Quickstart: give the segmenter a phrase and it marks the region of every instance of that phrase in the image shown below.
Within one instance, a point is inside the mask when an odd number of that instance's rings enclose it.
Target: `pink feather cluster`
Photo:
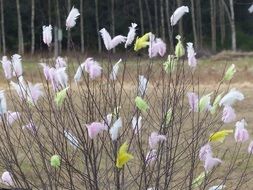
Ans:
[[[91,139],[93,139],[100,133],[105,130],[108,130],[108,126],[106,125],[102,122],[94,122],[90,124],[87,124],[86,126],[88,130],[88,134]]]
[[[236,128],[235,130],[234,137],[236,142],[244,142],[248,140],[249,138],[249,134],[247,130],[246,128],[245,130],[245,126],[247,126],[247,124],[245,120],[243,119],[240,121],[236,122],[236,126],[235,124]]]
[[[157,159],[157,150],[153,149],[154,150],[150,150],[147,154],[145,160],[146,164],[149,165],[153,165]]]
[[[66,63],[65,59],[59,56],[56,58],[55,68],[67,67],[67,63]]]
[[[2,68],[3,68],[6,79],[8,79],[8,80],[12,78],[13,77],[18,77],[22,75],[23,73],[22,67],[21,56],[17,54],[15,54],[12,56],[12,60],[10,61],[7,56],[3,56],[1,61],[0,61],[2,64]]]
[[[47,64],[41,63],[41,65],[43,68],[43,72],[46,80],[50,81],[52,86],[55,92],[59,90],[67,87],[68,85],[68,76],[66,72],[66,67],[67,65],[64,59],[60,57],[57,57],[55,67],[49,67]]]
[[[26,129],[29,130],[33,135],[35,133],[37,129],[33,122],[31,121],[26,125],[22,126],[23,131],[24,130]]]
[[[222,121],[225,123],[230,123],[234,121],[235,121],[236,117],[236,115],[234,109],[230,106],[224,106],[223,111],[222,117]]]
[[[84,63],[83,63],[80,65],[79,66],[74,77],[74,79],[77,83],[78,82],[80,81],[84,70],[88,73],[89,73],[90,79],[92,79],[92,80],[98,77],[102,74],[102,68],[98,62],[97,62],[92,58],[87,58]]]
[[[90,74],[89,75],[91,79],[95,79],[95,78],[100,76],[102,72],[102,68],[99,63],[94,60],[92,58],[90,59],[86,61],[85,60],[84,67],[86,72]]]
[[[167,139],[165,135],[160,135],[156,132],[152,132],[150,136],[149,137],[149,146],[151,150],[147,153],[145,160],[147,165],[151,164],[152,165],[156,161],[157,157],[157,152],[156,148],[158,147],[159,142],[162,142],[166,140]]]
[[[166,140],[166,136],[164,135],[160,135],[156,132],[152,132],[149,138],[149,145],[151,149],[153,149],[157,148],[159,142],[162,142]]]
[[[161,40],[163,39],[157,38],[156,39],[154,34],[150,34],[149,48],[148,50],[150,59],[151,58],[155,57],[159,55],[162,57],[165,55],[166,51],[166,44]]]
[[[207,145],[202,146],[199,152],[199,159],[204,162],[204,167],[206,171],[206,172],[210,172],[213,168],[222,162],[220,159],[216,158],[215,158],[211,155],[213,154],[211,148],[210,144],[205,144]]]
[[[198,100],[199,102],[198,95],[196,93],[192,92],[188,92],[187,94],[188,100],[190,107],[190,111],[197,112],[198,110]]]

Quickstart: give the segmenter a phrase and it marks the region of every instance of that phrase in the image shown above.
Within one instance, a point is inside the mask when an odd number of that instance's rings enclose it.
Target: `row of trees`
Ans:
[[[139,25],[138,36],[148,31],[153,32],[167,42],[172,48],[174,43],[174,35],[177,33],[190,39],[194,42],[195,47],[200,50],[209,46],[213,52],[217,52],[217,46],[221,49],[230,47],[234,52],[237,48],[236,35],[236,27],[241,29],[250,16],[246,9],[250,6],[250,1],[238,0],[211,0],[207,1],[195,0],[186,1],[182,0],[124,0],[120,1],[114,0],[74,0],[48,0],[44,1],[26,0],[18,0],[14,1],[0,0],[1,19],[0,32],[0,50],[4,55],[8,51],[17,51],[21,54],[29,51],[34,54],[36,50],[42,50],[46,48],[41,42],[41,29],[43,25],[53,24],[54,30],[55,44],[54,42],[56,54],[60,54],[62,50],[69,50],[73,40],[82,53],[86,50],[102,50],[101,39],[98,31],[104,27],[110,31],[112,36],[116,34],[127,34],[127,27],[132,21]],[[78,8],[81,14],[77,27],[70,32],[65,30],[65,21],[68,13],[73,5]],[[175,9],[183,5],[190,7],[190,13],[181,20],[177,26],[171,27],[169,19]],[[236,23],[236,19],[243,21]]]

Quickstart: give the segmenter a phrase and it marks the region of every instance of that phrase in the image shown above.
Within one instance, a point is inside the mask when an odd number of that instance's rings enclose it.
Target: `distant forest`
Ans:
[[[209,51],[214,53],[225,49],[249,51],[253,48],[253,14],[247,11],[252,4],[252,0],[0,0],[0,54],[17,52],[21,54],[28,53],[34,53],[47,50],[47,46],[42,41],[42,26],[51,24],[54,29],[54,34],[57,35],[59,51],[73,51],[72,45],[75,44],[75,50],[82,52],[90,51],[101,52],[104,48],[98,31],[102,28],[106,28],[112,36],[120,34],[127,35],[128,29],[132,22],[138,24],[137,36],[150,31],[167,42],[168,48],[173,47],[176,34],[180,34],[185,42],[192,41],[199,52],[202,50]],[[169,19],[177,7],[183,5],[188,6],[190,10],[180,21],[176,26],[171,27]],[[77,25],[69,31],[66,30],[65,23],[68,14],[73,5],[78,8],[81,14],[77,21]],[[117,51],[123,51],[123,48],[117,48]]]

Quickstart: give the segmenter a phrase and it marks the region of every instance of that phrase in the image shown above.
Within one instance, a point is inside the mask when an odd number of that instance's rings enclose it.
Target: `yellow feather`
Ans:
[[[133,156],[131,154],[127,153],[128,145],[126,142],[123,144],[122,144],[118,152],[117,158],[116,165],[117,168],[121,168],[131,159],[133,159]]]
[[[212,142],[222,142],[226,139],[224,138],[231,133],[233,133],[233,130],[222,130],[215,133],[212,133],[209,138],[209,141]]]
[[[149,39],[150,33],[151,32],[147,33],[141,37],[140,38],[138,37],[137,36],[134,48],[135,51],[139,51],[139,50],[148,46],[149,44]]]

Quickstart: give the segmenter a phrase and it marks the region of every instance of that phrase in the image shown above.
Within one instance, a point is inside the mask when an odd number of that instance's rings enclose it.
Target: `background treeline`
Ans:
[[[248,13],[248,8],[252,5],[252,0],[0,0],[0,16],[1,20],[0,29],[0,53],[20,52],[20,54],[46,50],[48,48],[42,42],[42,26],[50,24],[54,27],[54,37],[58,36],[59,41],[55,40],[54,46],[58,53],[72,49],[72,45],[75,44],[74,48],[82,52],[89,51],[100,51],[103,47],[98,31],[104,27],[113,35],[121,34],[126,35],[129,27],[132,21],[138,24],[138,35],[151,31],[152,32],[166,41],[168,45],[168,49],[172,50],[175,34],[180,34],[188,41],[194,42],[197,49],[200,53],[201,50],[215,52],[225,49],[240,50],[251,50],[253,47],[253,14]],[[169,18],[177,7],[184,5],[190,7],[190,13],[183,17],[179,23],[175,27],[171,28]],[[68,13],[72,6],[78,8],[81,14],[76,26],[70,32],[66,31],[65,22]]]

